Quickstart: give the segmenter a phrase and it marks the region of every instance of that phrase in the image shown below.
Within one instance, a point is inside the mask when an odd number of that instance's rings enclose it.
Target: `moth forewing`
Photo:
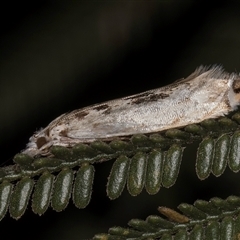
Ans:
[[[78,143],[91,142],[99,139],[106,140],[142,133],[151,133],[184,126],[194,123],[197,123],[209,118],[215,118],[227,114],[236,108],[240,101],[240,78],[238,74],[229,74],[223,71],[221,67],[216,66],[211,68],[202,67],[198,68],[195,72],[185,79],[173,83],[167,86],[138,94],[106,102],[81,109],[62,115],[53,121],[45,128],[36,133],[31,137],[26,149],[22,152],[32,156],[41,155],[49,155],[49,150],[51,146],[56,145],[71,147]]]

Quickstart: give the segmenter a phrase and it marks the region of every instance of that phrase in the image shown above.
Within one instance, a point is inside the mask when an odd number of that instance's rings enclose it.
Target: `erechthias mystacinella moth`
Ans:
[[[174,82],[170,85],[138,94],[102,103],[76,110],[62,115],[55,119],[46,127],[37,132],[32,136],[23,153],[33,156],[40,155],[46,156],[50,154],[49,150],[51,146],[55,145],[71,147],[78,143],[83,143],[92,142],[96,140],[110,140],[118,137],[122,137],[142,133],[148,133],[159,132],[167,129],[185,126],[189,124],[201,122],[206,119],[219,117],[227,114],[238,106],[240,102],[240,76],[234,73],[230,74],[225,72],[220,66],[215,66],[211,68],[200,67],[186,79]]]

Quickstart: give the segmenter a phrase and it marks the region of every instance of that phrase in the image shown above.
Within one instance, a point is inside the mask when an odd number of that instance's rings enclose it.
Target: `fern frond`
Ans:
[[[0,220],[4,217],[9,207],[10,216],[15,219],[19,219],[24,213],[32,196],[32,209],[34,213],[40,215],[44,214],[51,204],[51,206],[55,211],[59,212],[65,209],[69,202],[70,197],[72,196],[75,206],[79,208],[85,208],[88,204],[91,198],[92,189],[94,174],[94,170],[93,166],[86,163],[81,166],[77,172],[66,167],[61,170],[57,176],[54,175],[46,171],[42,174],[36,182],[28,176],[24,177],[19,181],[17,182],[15,187],[8,181],[3,181],[0,185]]]
[[[234,196],[230,196],[225,200],[218,198],[212,198],[209,202],[201,200],[197,200],[193,205],[183,203],[178,206],[180,213],[166,207],[159,207],[158,210],[166,218],[156,215],[147,216],[146,220],[137,219],[133,219],[128,222],[129,227],[125,228],[121,227],[113,227],[109,229],[108,233],[104,234],[104,233],[95,235],[93,239],[96,240],[109,240],[122,239],[120,240],[129,239],[133,240],[136,239],[150,239],[152,240],[159,239],[163,240],[168,239],[205,239],[209,240],[216,239],[239,239],[240,229],[240,197]]]
[[[228,163],[229,168],[234,172],[238,172],[240,169],[240,131],[238,130],[231,135],[229,134],[224,134],[217,138],[207,137],[203,139],[199,146],[197,154],[196,165],[196,172],[199,179],[204,180],[209,176],[211,172],[217,177],[223,174]]]

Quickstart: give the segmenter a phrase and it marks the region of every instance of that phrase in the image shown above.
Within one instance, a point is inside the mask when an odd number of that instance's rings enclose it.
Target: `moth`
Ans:
[[[55,145],[67,147],[71,147],[78,143],[88,143],[98,140],[109,141],[116,138],[120,138],[141,133],[145,134],[150,133],[160,132],[168,129],[182,127],[189,124],[198,123],[206,119],[219,117],[227,114],[236,109],[240,102],[240,75],[235,73],[230,74],[224,71],[222,67],[217,66],[209,67],[203,67],[201,66],[185,79],[179,80],[167,86],[126,97],[94,105],[63,114],[54,120],[46,127],[37,132],[32,136],[23,153],[27,154],[34,157],[41,155],[46,156],[50,155],[50,148]]]

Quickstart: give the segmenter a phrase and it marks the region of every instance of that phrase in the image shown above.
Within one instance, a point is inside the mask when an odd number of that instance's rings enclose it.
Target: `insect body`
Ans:
[[[173,83],[167,86],[138,94],[110,101],[73,111],[62,115],[53,121],[45,128],[37,132],[31,137],[26,149],[22,152],[32,156],[41,155],[49,155],[49,150],[51,146],[56,145],[71,147],[78,143],[92,142],[96,140],[109,140],[134,134],[159,132],[167,129],[179,127],[194,123],[197,123],[209,118],[215,118],[227,114],[238,106],[240,102],[240,76],[234,73],[230,74],[223,71],[221,67],[216,66],[211,68],[200,67],[195,72],[185,79]]]

